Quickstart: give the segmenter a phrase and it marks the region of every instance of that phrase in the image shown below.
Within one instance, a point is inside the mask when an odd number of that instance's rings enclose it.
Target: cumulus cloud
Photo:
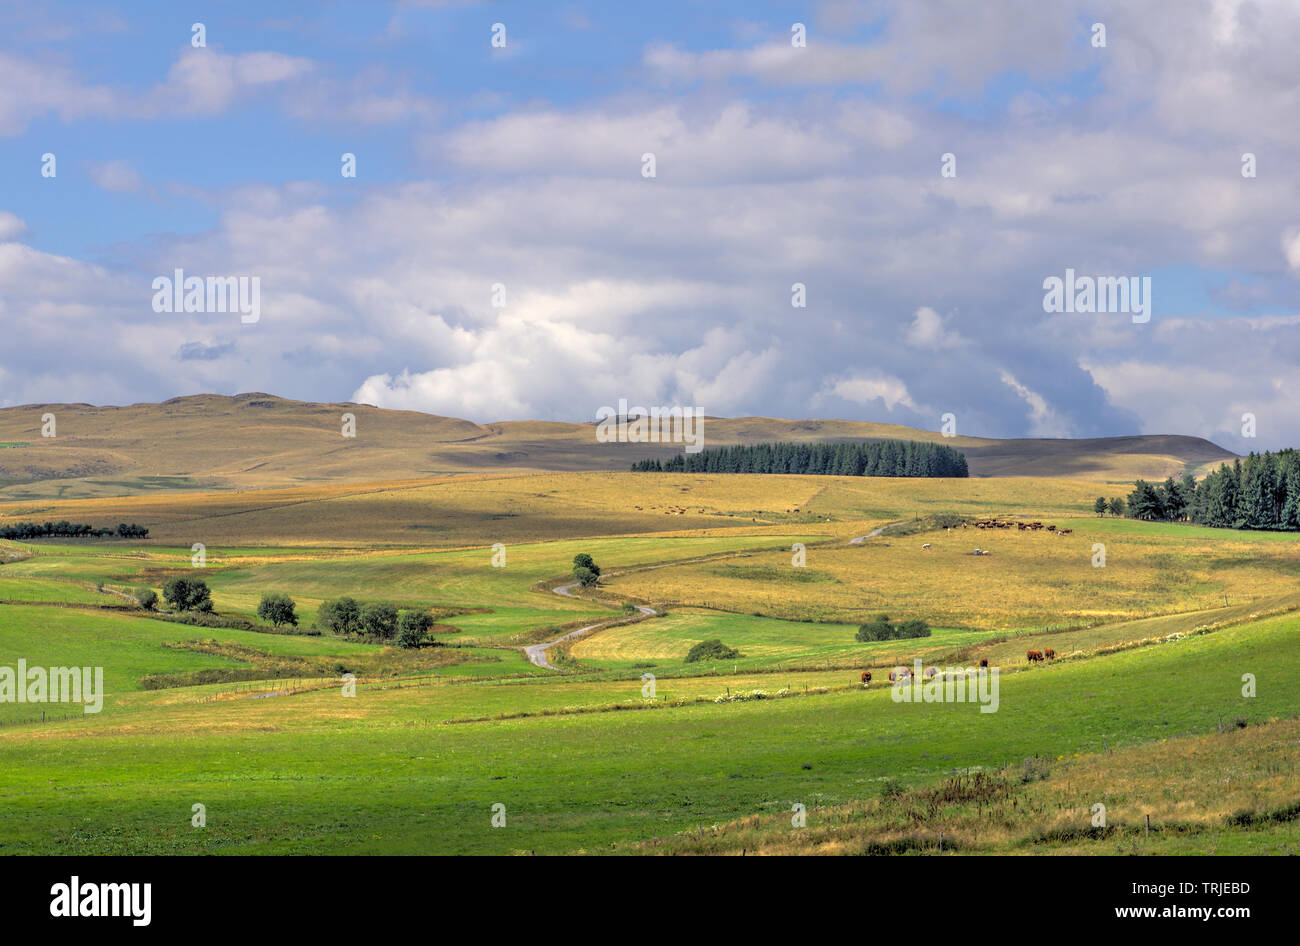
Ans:
[[[1040,437],[1063,438],[1074,436],[1073,426],[1050,406],[1042,395],[1020,383],[1013,375],[1004,370],[1000,374],[1000,381],[1025,402],[1029,410],[1029,431],[1031,435]]]
[[[1295,112],[1290,68],[1300,15],[1286,3],[1152,2],[1137,16],[1123,3],[1014,4],[987,8],[950,0],[920,4],[824,5],[812,16],[806,50],[759,25],[740,50],[649,44],[640,64],[659,89],[555,103],[478,95],[470,120],[444,116],[408,87],[378,71],[343,77],[319,63],[274,54],[182,52],[164,80],[138,93],[92,85],[68,70],[0,54],[0,134],[12,134],[38,115],[128,117],[218,111],[269,94],[305,122],[382,120],[423,122],[410,139],[417,180],[356,183],[345,203],[325,182],[267,182],[204,195],[218,222],[204,233],[160,234],[99,266],[27,246],[23,221],[0,215],[0,304],[12,349],[1,396],[11,400],[143,400],[202,390],[271,390],[297,397],[356,400],[488,420],[521,417],[581,420],[617,400],[698,405],[715,414],[841,415],[936,427],[940,412],[956,412],[965,434],[1059,436],[1164,431],[1212,436],[1235,448],[1240,412],[1258,413],[1262,446],[1300,442],[1300,402],[1292,380],[1300,355],[1300,239],[1290,167],[1300,161],[1300,130],[1276,116]],[[217,314],[153,314],[148,280],[180,266],[193,273],[261,276],[263,320],[254,327]],[[1155,275],[1156,315],[1143,327],[1122,316],[1042,312],[1042,280],[1069,267],[1082,274]],[[1093,18],[1107,21],[1110,46],[1094,51],[1086,39]],[[79,355],[88,369],[70,377],[41,369]],[[1240,153],[1260,151],[1260,177],[1241,178]],[[957,178],[939,177],[940,154],[957,154]],[[807,309],[790,307],[792,283],[807,285]],[[641,178],[641,155],[656,153],[658,177]],[[491,304],[496,283],[505,285],[505,308]]]
[[[11,213],[0,210],[0,241],[7,241],[16,239],[24,235],[28,229],[24,220]]]
[[[862,406],[869,406],[876,402],[883,404],[886,410],[891,412],[900,405],[915,410],[920,410],[909,393],[906,386],[899,378],[887,375],[864,376],[858,375],[839,379],[828,385],[823,393]]]
[[[960,334],[945,327],[943,318],[934,310],[928,307],[921,307],[916,310],[906,336],[908,344],[915,348],[936,350],[954,348],[964,343]]]

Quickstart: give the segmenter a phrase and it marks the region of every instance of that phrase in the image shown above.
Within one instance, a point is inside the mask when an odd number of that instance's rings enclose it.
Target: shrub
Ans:
[[[712,639],[697,643],[692,647],[685,658],[686,662],[698,662],[703,660],[726,659],[732,659],[741,656],[740,652],[723,644],[720,639]]]
[[[178,611],[188,611],[209,612],[213,609],[209,588],[202,579],[176,577],[167,581],[163,589],[163,597],[172,609]]]
[[[296,627],[299,622],[295,612],[295,603],[288,595],[278,592],[268,592],[263,595],[257,610],[257,614],[260,619],[272,623],[277,629],[286,624]]]
[[[860,626],[855,636],[858,642],[874,642],[918,638],[931,636],[931,630],[923,620],[914,619],[898,624],[892,624],[887,615],[880,615],[873,620]]]
[[[139,588],[134,592],[134,596],[138,604],[144,609],[150,611],[155,610],[159,599],[157,593],[149,588]]]
[[[583,587],[590,587],[596,585],[598,581],[598,574],[590,569],[582,566],[575,566],[573,570],[573,575]]]

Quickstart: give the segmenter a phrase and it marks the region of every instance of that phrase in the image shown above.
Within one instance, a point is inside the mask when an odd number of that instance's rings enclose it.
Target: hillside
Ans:
[[[318,404],[252,393],[234,396],[200,395],[119,407],[82,404],[36,404],[0,410],[0,499],[93,497],[162,490],[256,488],[328,482],[354,482],[483,472],[625,470],[637,459],[669,456],[681,447],[597,443],[594,424],[522,421],[481,424],[453,418],[346,403]],[[1233,454],[1202,438],[1152,435],[1083,440],[954,438],[943,441],[966,452],[973,476],[1063,476],[1123,482],[1138,476],[1157,478],[1233,458]],[[709,446],[777,440],[875,440],[885,438],[942,441],[941,434],[896,425],[842,420],[792,420],[746,417],[706,419],[704,431]],[[356,416],[356,437],[343,438],[340,419],[346,412]],[[56,438],[41,437],[42,415],[55,414]]]

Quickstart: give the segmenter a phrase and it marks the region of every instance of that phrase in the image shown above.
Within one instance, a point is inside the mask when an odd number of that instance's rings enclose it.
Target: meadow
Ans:
[[[432,481],[148,495],[0,505],[0,520],[138,521],[152,529],[148,540],[0,542],[0,665],[104,666],[107,697],[98,715],[59,704],[41,722],[31,704],[0,703],[0,853],[933,853],[941,829],[952,853],[1279,853],[1295,849],[1300,795],[1293,726],[1300,711],[1300,547],[1294,537],[1095,518],[1090,501],[1115,485],[1068,479],[875,480],[828,477],[544,473]],[[432,612],[434,645],[411,649],[312,628],[321,602],[343,595]],[[1000,669],[1000,706],[896,703],[886,681],[896,665],[970,666],[983,657]],[[197,626],[140,611],[129,594],[176,576],[202,576],[223,626]],[[880,612],[928,621],[930,637],[862,644],[856,625]],[[285,591],[298,603],[299,628],[271,634],[255,614],[264,591]],[[948,527],[938,517],[1022,517],[1073,529],[1072,534]],[[558,594],[579,551],[592,555],[604,571],[598,588]],[[532,665],[522,647],[609,622],[550,651],[557,670]],[[729,661],[686,662],[691,645],[716,637],[740,653]],[[1094,802],[1107,804],[1113,831],[1089,830]],[[1054,647],[1055,662],[1026,666],[1026,649]],[[655,616],[628,621],[627,603],[653,608]],[[791,827],[793,805],[807,806],[807,828]],[[191,826],[192,805],[206,805],[207,827]],[[191,542],[205,543],[205,566],[193,567]],[[1106,544],[1106,567],[1092,566],[1093,544]],[[505,805],[505,827],[492,827],[493,805]],[[1147,813],[1163,829],[1135,834]],[[355,674],[355,696],[345,696],[342,674]],[[1243,675],[1254,675],[1256,695],[1243,697]],[[495,542],[504,545],[505,567],[493,567]]]

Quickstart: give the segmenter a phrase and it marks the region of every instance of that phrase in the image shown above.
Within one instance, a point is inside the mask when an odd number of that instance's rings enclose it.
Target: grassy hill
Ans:
[[[17,500],[110,496],[183,490],[248,489],[312,484],[424,478],[450,474],[540,471],[617,471],[646,456],[668,457],[681,447],[597,443],[594,424],[522,421],[483,424],[411,411],[396,411],[349,403],[317,404],[252,393],[234,396],[200,395],[119,407],[82,404],[40,404],[0,409],[0,498]],[[936,432],[886,424],[841,420],[792,420],[748,417],[706,419],[705,440],[711,446],[769,441],[868,441],[888,438],[946,442],[966,452],[974,476],[1053,476],[1124,482],[1139,476],[1159,478],[1233,458],[1233,454],[1202,438],[1175,436],[1136,436],[1085,440],[944,438]],[[50,413],[56,418],[56,438],[42,438],[42,417]],[[354,416],[356,437],[343,437],[343,415]]]

